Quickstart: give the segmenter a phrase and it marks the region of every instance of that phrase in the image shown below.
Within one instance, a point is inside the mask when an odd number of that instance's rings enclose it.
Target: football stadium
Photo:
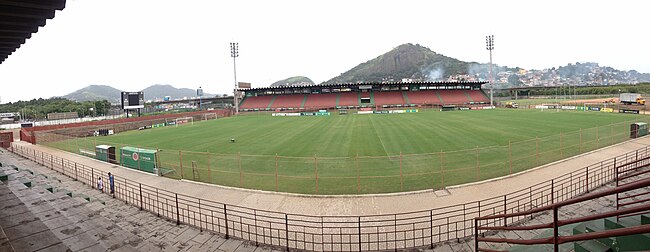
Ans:
[[[620,85],[605,74],[610,68],[578,64],[598,67],[597,72],[583,75],[612,88],[597,99],[577,99],[575,86],[570,100],[559,100],[558,90],[565,87],[555,68],[532,73],[526,81],[538,82],[544,77],[558,81],[557,86],[505,87],[500,92],[510,92],[512,100],[493,101],[494,90],[476,74],[464,74],[442,81],[405,78],[401,81],[354,81],[318,84],[274,85],[253,88],[235,80],[234,94],[203,98],[201,86],[196,97],[173,100],[165,93],[161,101],[145,102],[144,92],[120,92],[121,105],[117,117],[97,116],[95,104],[88,116],[70,109],[46,115],[48,119],[36,122],[24,119],[19,112],[0,113],[0,118],[17,127],[0,129],[0,251],[414,251],[649,251],[650,245],[650,143],[647,110],[639,85]],[[0,1],[0,64],[67,5],[65,0],[45,1]],[[415,58],[443,61],[465,72],[465,65],[417,45],[418,53],[392,58],[389,65]],[[635,81],[644,76],[634,70],[618,75]],[[492,76],[493,36],[485,38],[490,52],[490,80]],[[502,80],[523,83],[516,75],[496,75]],[[529,70],[503,67],[508,73],[527,74]],[[557,71],[577,74],[574,68],[560,67]],[[234,67],[238,44],[231,43]],[[213,101],[219,101],[219,107],[203,107]],[[531,90],[543,95],[529,96]]]
[[[242,113],[236,117],[210,116],[209,111],[195,115],[196,119],[167,119],[174,127],[157,127],[165,124],[149,123],[152,129],[136,130],[134,123],[131,129],[107,125],[102,127],[119,133],[108,136],[74,137],[68,129],[36,132],[36,142],[94,158],[97,145],[113,146],[118,154],[113,162],[124,165],[124,148],[133,148],[154,153],[151,159],[133,162],[133,168],[154,173],[153,167],[165,177],[190,180],[233,187],[305,194],[365,194],[399,192],[435,189],[504,176],[627,140],[631,123],[642,122],[646,119],[636,114],[613,113],[576,109],[517,110],[489,107],[489,99],[480,88],[483,83],[424,82],[420,83],[371,83],[283,88],[263,88],[243,90]]]

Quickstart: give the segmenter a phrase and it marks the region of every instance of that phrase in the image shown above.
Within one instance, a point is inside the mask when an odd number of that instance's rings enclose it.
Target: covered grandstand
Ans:
[[[479,104],[489,104],[489,99],[480,87],[488,82],[467,82],[419,82],[359,83],[297,86],[287,87],[273,87],[238,89],[243,98],[239,105],[241,111],[313,110],[324,109],[386,108],[431,106],[438,107],[453,105],[462,107]]]

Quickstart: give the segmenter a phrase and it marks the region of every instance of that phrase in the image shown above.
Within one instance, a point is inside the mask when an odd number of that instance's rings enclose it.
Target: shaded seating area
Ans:
[[[254,96],[248,97],[240,104],[240,108],[243,109],[267,109],[274,96],[270,95],[268,96]]]
[[[297,109],[301,108],[306,95],[304,94],[293,94],[289,95],[277,95],[271,106],[272,109],[281,108],[286,108]]]
[[[441,104],[440,100],[435,92],[436,91],[428,90],[424,90],[420,91],[411,91],[407,92],[408,99],[411,104],[430,104],[437,105]]]
[[[337,94],[335,93],[331,93],[327,94],[311,94],[307,95],[307,99],[305,103],[304,107],[308,109],[315,108],[313,109],[324,108],[331,108],[336,107]]]
[[[352,92],[344,92],[337,94],[339,95],[339,99],[338,106],[359,106],[359,98],[358,93]]]
[[[375,92],[374,95],[375,101],[375,105],[379,106],[388,105],[402,105],[406,104],[402,92],[396,91],[392,91],[394,92]]]
[[[438,90],[437,92],[442,100],[442,104],[463,104],[471,102],[469,98],[465,93],[465,90]]]
[[[467,90],[465,91],[475,104],[476,103],[489,103],[489,100],[487,96],[480,90]]]

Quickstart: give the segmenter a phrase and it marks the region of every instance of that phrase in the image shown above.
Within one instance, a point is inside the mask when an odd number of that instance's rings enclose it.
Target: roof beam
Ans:
[[[50,19],[54,17],[55,10],[45,9],[37,9],[21,7],[2,5],[0,3],[0,15],[7,16],[17,17],[36,18],[43,18]]]
[[[62,10],[65,6],[66,0],[0,0],[0,5],[7,5],[21,7],[29,8],[44,9],[51,9]]]
[[[0,25],[4,25],[25,26],[29,27],[38,26],[44,26],[46,23],[46,19],[36,18],[14,17],[0,16]]]
[[[16,32],[0,31],[0,37],[13,38],[31,38],[31,32]]]
[[[11,32],[26,33],[24,32],[34,33],[38,31],[38,26],[26,27],[26,26],[6,25],[0,25],[0,32]]]

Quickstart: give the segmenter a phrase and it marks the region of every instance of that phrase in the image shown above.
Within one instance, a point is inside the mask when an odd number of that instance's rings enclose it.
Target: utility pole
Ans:
[[[494,35],[488,35],[490,36],[486,36],[486,48],[490,53],[490,66],[489,70],[490,78],[490,105],[494,107],[493,98],[493,92],[494,88],[492,59],[492,52],[494,48]]]
[[[234,96],[235,114],[238,114],[239,110],[238,103],[237,90],[238,86],[236,74],[236,59],[239,55],[238,50],[238,43],[232,42],[230,43],[231,51],[231,57],[233,58],[234,76],[234,84],[235,86],[233,96]]]

